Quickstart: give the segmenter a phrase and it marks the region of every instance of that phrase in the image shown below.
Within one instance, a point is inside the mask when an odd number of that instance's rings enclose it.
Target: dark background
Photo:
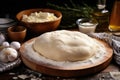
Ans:
[[[6,17],[15,18],[15,15],[20,11],[25,9],[36,8],[48,8],[47,3],[51,3],[57,5],[63,6],[65,3],[69,4],[70,2],[70,0],[2,0],[0,3],[0,17]],[[91,6],[96,6],[96,4],[97,0],[72,0],[73,2],[78,4],[81,5],[84,3],[85,3]],[[107,7],[106,8],[111,12],[112,7],[114,2],[114,0],[107,0]]]

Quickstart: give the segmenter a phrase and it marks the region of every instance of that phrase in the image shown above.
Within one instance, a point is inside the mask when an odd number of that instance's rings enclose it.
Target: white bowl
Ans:
[[[98,23],[97,22],[96,20],[89,18],[81,18],[77,20],[76,23],[78,26],[80,32],[86,33],[86,34],[95,32],[96,27]]]

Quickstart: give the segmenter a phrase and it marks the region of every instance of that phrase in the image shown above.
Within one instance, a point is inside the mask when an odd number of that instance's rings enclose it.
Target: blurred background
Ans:
[[[69,26],[70,27],[76,25],[71,23],[71,22],[75,23],[76,19],[80,18],[81,17],[89,17],[91,13],[92,12],[97,9],[97,5],[96,5],[98,0],[2,0],[4,1],[0,2],[0,18],[10,18],[15,19],[16,14],[21,11],[26,9],[37,8],[49,8],[56,9],[62,12],[63,14],[63,18],[61,24],[63,24],[63,21],[66,25],[61,26],[64,28],[65,28]],[[114,0],[107,0],[106,3],[106,8],[110,13],[111,11],[113,6]]]
[[[16,14],[17,13],[22,10],[32,8],[44,8],[49,7],[48,4],[49,3],[56,5],[65,6],[65,4],[68,4],[68,6],[72,6],[71,3],[71,1],[75,3],[73,4],[76,4],[80,6],[84,5],[82,4],[84,3],[91,6],[96,6],[96,4],[97,0],[2,0],[4,1],[0,2],[0,17],[14,17]],[[106,5],[107,3],[107,7],[106,8],[110,11],[112,7],[114,0],[107,0]]]

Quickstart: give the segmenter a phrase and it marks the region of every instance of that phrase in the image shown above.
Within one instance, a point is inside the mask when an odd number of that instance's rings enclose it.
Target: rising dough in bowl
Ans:
[[[99,48],[99,44],[92,38],[85,34],[77,31],[60,30],[56,31],[54,31],[45,33],[38,37],[36,39],[33,45],[34,50],[40,54],[41,55],[47,58],[57,61],[79,61],[88,59],[96,54]]]

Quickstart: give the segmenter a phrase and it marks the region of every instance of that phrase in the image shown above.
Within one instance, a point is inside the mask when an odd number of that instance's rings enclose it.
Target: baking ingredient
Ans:
[[[93,56],[94,56],[97,51],[99,47],[99,46],[96,41],[87,35],[77,31],[60,30],[59,30],[57,31],[56,31],[45,33],[40,36],[36,39],[34,44],[33,45],[34,50],[45,57],[56,61],[82,61],[88,59]]]
[[[115,0],[115,1],[112,11],[110,18],[109,30],[112,31],[120,31],[120,0]]]
[[[82,23],[78,25],[79,27],[79,31],[85,33],[91,33],[95,32],[95,31],[97,24],[96,23],[84,22],[86,23]]]
[[[45,12],[39,11],[41,12],[34,12],[29,15],[30,16],[26,15],[23,15],[22,20],[22,21],[29,22],[36,22],[34,23],[44,22],[53,21],[57,19],[57,18],[54,14],[54,13]]]
[[[105,46],[100,42],[96,40],[95,41],[99,46],[99,48],[97,48],[97,51],[95,55],[90,58],[86,59],[88,60],[79,61],[81,60],[77,61],[72,61],[74,62],[70,61],[58,61],[50,59],[51,58],[46,58],[45,56],[41,55],[39,54],[41,53],[37,53],[33,47],[33,43],[34,44],[36,39],[33,39],[33,40],[24,44],[24,48],[21,50],[19,51],[22,53],[22,57],[23,56],[30,61],[37,64],[41,65],[41,63],[48,64],[51,66],[57,66],[58,67],[59,65],[59,69],[61,67],[65,67],[69,68],[73,67],[71,68],[81,66],[86,66],[98,63],[104,59],[104,58],[109,57],[109,56],[106,51]],[[55,54],[51,56],[55,56],[58,54],[53,53]],[[91,48],[90,52],[92,50]]]

